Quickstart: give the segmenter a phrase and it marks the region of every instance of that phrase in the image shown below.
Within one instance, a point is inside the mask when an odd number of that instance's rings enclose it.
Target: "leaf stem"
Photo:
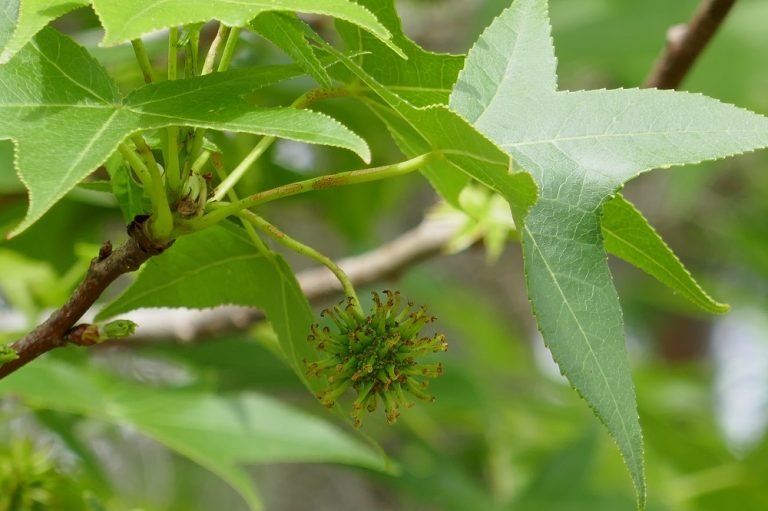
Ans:
[[[200,230],[216,223],[231,215],[237,214],[241,211],[269,202],[309,191],[358,184],[404,175],[419,169],[439,156],[438,152],[430,152],[408,160],[394,164],[327,175],[292,183],[254,194],[216,209],[199,218],[188,221],[186,225],[193,230]]]
[[[222,72],[228,69],[232,59],[236,45],[238,41],[241,30],[241,27],[232,27],[230,30],[217,70],[218,72]]]
[[[239,217],[267,234],[278,242],[296,252],[312,259],[327,267],[336,277],[342,285],[345,295],[352,300],[351,303],[362,316],[364,312],[351,281],[345,272],[329,257],[287,235],[265,219],[248,210],[238,212]]]
[[[219,48],[229,32],[229,27],[221,23],[219,27],[217,34],[212,42],[205,59],[201,73],[201,75],[209,74],[213,71]]]
[[[221,45],[225,41],[224,55],[220,61],[218,70],[226,69],[234,51],[234,46],[240,32],[240,27],[236,27],[232,30],[235,36],[232,43],[233,38],[228,37],[231,28],[220,22],[217,33],[209,48],[201,71],[201,75],[213,73],[215,64]],[[189,163],[197,158],[200,151],[203,145],[206,128],[199,128],[194,131],[194,135],[188,155],[189,160],[185,166],[182,179],[186,179],[189,171]],[[227,52],[229,53],[229,57],[225,59]]]
[[[154,72],[142,39],[138,38],[131,41],[132,46],[138,63],[143,75],[145,83],[150,83],[154,81]]]
[[[259,159],[262,155],[272,144],[277,138],[273,136],[264,136],[257,144],[243,159],[233,170],[219,185],[216,189],[212,199],[214,201],[219,201],[228,193],[249,169],[254,162]]]
[[[149,165],[139,156],[136,151],[127,146],[124,142],[119,145],[120,152],[140,178],[149,197],[152,205],[152,216],[149,228],[154,240],[161,241],[169,239],[173,229],[173,218],[165,191],[162,176],[156,163],[151,155],[151,151],[139,134],[131,138],[140,152],[142,152]],[[151,160],[147,158],[145,150],[149,152]]]
[[[166,179],[167,185],[172,196],[176,197],[181,188],[182,184],[179,169],[178,139],[179,129],[177,126],[169,126],[166,131],[166,146],[164,149],[164,161],[166,168]],[[179,31],[178,27],[171,27],[169,30],[168,45],[168,59],[167,72],[168,80],[175,80],[177,77],[178,53],[178,41]]]
[[[179,31],[178,27],[174,26],[169,28],[168,47],[168,80],[175,80],[177,77],[178,53],[178,46],[177,46]]]
[[[269,253],[270,251],[269,247],[265,244],[252,225],[246,219],[240,218],[240,221],[259,251],[264,254]],[[219,153],[212,154],[211,162],[220,179],[226,178],[226,172]],[[234,189],[229,189],[228,194],[230,200],[237,201],[238,197]],[[209,153],[205,151],[202,156]]]
[[[264,153],[275,141],[277,137],[271,136],[265,136],[223,181],[219,185],[216,189],[212,200],[216,201],[220,200],[226,195],[229,190],[235,186],[256,160],[261,157]],[[295,100],[290,107],[301,109],[305,108],[317,100],[344,95],[350,92],[346,87],[341,87],[330,89],[313,89],[304,93]]]
[[[182,179],[180,171],[178,143],[179,131],[179,126],[169,126],[166,131],[166,145],[164,153],[164,157],[166,168],[166,179],[169,190],[173,196],[177,196],[182,186]]]

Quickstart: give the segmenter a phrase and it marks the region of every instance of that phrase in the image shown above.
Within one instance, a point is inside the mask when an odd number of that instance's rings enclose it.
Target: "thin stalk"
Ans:
[[[154,81],[154,72],[145,47],[143,41],[139,38],[131,41],[136,58],[143,75],[145,83],[150,83]]]
[[[225,60],[223,55],[219,66],[219,71],[223,65],[228,66],[234,51],[234,46],[241,30],[238,26],[231,30],[234,34],[234,38],[229,37],[231,28],[221,23],[215,37],[210,46],[200,74],[203,75],[209,74],[214,71],[215,62],[222,44],[226,39],[224,53],[229,52],[229,57]],[[195,130],[193,141],[188,156],[191,160],[197,158],[204,142],[205,128],[199,128]],[[185,165],[182,179],[185,179],[190,170],[189,165]]]
[[[156,241],[163,241],[168,239],[173,229],[173,220],[172,215],[165,192],[162,177],[156,167],[147,166],[139,154],[124,143],[119,144],[119,150],[128,163],[141,180],[150,199],[152,206],[152,217],[150,225],[151,234]]]
[[[241,31],[241,27],[232,27],[228,36],[217,70],[219,73],[227,70],[231,62],[238,39]]]
[[[262,254],[266,254],[270,252],[269,248],[257,233],[253,225],[245,219],[240,218],[241,223],[258,249]],[[212,164],[220,179],[226,178],[226,172],[225,170],[219,154],[214,154],[211,160]],[[238,197],[235,191],[232,189],[228,193],[230,200],[237,201]],[[211,154],[207,151],[202,154]]]
[[[212,42],[205,59],[201,73],[201,75],[209,74],[213,71],[215,62],[218,54],[219,48],[229,32],[229,27],[223,24],[220,24],[217,34]]]
[[[352,304],[362,316],[364,312],[351,281],[344,271],[329,257],[287,235],[272,224],[263,218],[250,211],[245,210],[238,213],[239,218],[247,220],[252,225],[265,233],[283,245],[326,266],[336,277],[342,285],[345,295],[352,300]]]
[[[168,80],[175,80],[177,77],[178,51],[178,45],[177,47],[179,31],[178,27],[172,27],[169,29],[168,48]]]
[[[173,197],[177,197],[182,185],[179,169],[179,153],[177,144],[179,131],[178,126],[172,126],[167,128],[166,133],[166,146],[164,149],[164,160],[166,168],[166,179],[169,190]],[[175,80],[177,76],[178,52],[178,41],[179,31],[178,27],[171,27],[169,31],[168,44],[168,80]]]
[[[417,170],[439,156],[439,153],[431,152],[399,163],[377,167],[350,171],[317,177],[289,184],[254,194],[217,209],[199,218],[189,221],[188,226],[196,231],[214,224],[231,215],[237,214],[241,211],[269,202],[309,191],[364,183],[407,174]]]
[[[230,189],[234,187],[257,159],[261,157],[268,148],[276,141],[276,137],[272,136],[265,136],[238,165],[216,189],[212,200],[217,201],[222,199]],[[291,105],[291,107],[301,109],[305,108],[317,100],[343,95],[349,92],[345,87],[330,89],[314,89],[306,92],[297,98]]]
[[[136,147],[137,151],[141,154],[152,179],[155,180],[159,180],[162,184],[163,180],[162,174],[153,154],[151,149],[141,135],[139,134],[131,136],[131,139]]]
[[[176,196],[182,187],[182,180],[180,171],[178,142],[179,130],[179,126],[169,126],[166,131],[166,145],[164,153],[164,158],[166,166],[166,179],[168,187],[173,196]]]
[[[207,150],[202,152],[191,166],[191,171],[196,174],[198,174],[209,159],[211,155],[210,151]]]
[[[191,77],[197,74],[199,54],[200,29],[198,28],[192,31],[188,45],[189,53],[192,57],[192,70]]]
[[[136,152],[124,143],[119,144],[119,150],[126,161],[137,176],[142,185],[145,189],[150,190],[152,186],[152,178],[144,163]]]
[[[254,162],[259,159],[262,155],[272,144],[277,138],[273,136],[264,136],[257,144],[232,171],[217,187],[211,201],[219,201],[230,191],[249,169]]]

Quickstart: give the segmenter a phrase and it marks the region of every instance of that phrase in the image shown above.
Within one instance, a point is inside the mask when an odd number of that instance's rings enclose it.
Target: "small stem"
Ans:
[[[154,81],[154,72],[143,42],[140,38],[131,41],[137,61],[142,71],[145,83],[150,83]]]
[[[283,245],[324,265],[334,274],[341,284],[347,297],[352,299],[353,306],[358,310],[361,315],[365,315],[351,280],[347,275],[331,258],[304,244],[292,238],[281,231],[263,218],[250,211],[245,210],[238,213],[239,218],[247,220],[251,224],[264,232]]]
[[[266,254],[270,252],[269,248],[261,238],[251,224],[247,220],[240,218],[241,223],[258,249],[262,254]],[[226,178],[226,173],[219,154],[214,154],[212,160],[212,164],[220,179]],[[238,197],[235,191],[232,189],[227,193],[231,200],[237,201]]]
[[[177,45],[179,32],[178,27],[172,27],[169,29],[168,48],[168,80],[175,80],[177,77],[178,51],[178,47]]]
[[[194,76],[197,74],[199,54],[200,27],[194,29],[191,33],[189,42],[187,44],[188,52],[186,57],[188,60],[191,54],[192,65],[191,66],[192,72],[190,76]]]
[[[254,162],[269,148],[276,139],[274,136],[265,136],[259,142],[226,178],[218,185],[211,201],[219,201],[230,191],[249,169]]]
[[[167,184],[172,196],[176,197],[182,186],[179,170],[179,159],[177,142],[179,130],[177,126],[167,127],[166,134],[167,143],[164,149],[164,161],[166,168],[166,176]],[[178,27],[171,27],[169,30],[168,45],[168,80],[175,80],[177,77],[178,49],[178,39],[179,31]]]
[[[197,219],[190,220],[187,225],[194,230],[199,230],[214,224],[233,214],[237,214],[241,211],[269,202],[309,191],[364,183],[407,174],[417,170],[439,156],[439,153],[431,152],[399,163],[366,169],[356,170],[327,175],[292,183],[254,194],[215,210]]]
[[[225,25],[220,23],[217,34],[211,44],[202,68],[201,75],[209,74],[213,71],[215,62],[219,48],[222,42],[227,36],[230,28]]]
[[[222,72],[228,69],[232,59],[236,45],[238,41],[241,30],[241,27],[232,27],[226,42],[217,70],[218,72]]]
[[[173,230],[173,218],[166,195],[162,177],[156,163],[147,165],[138,154],[124,143],[121,143],[118,149],[140,178],[150,198],[152,206],[152,215],[150,229],[153,238],[158,241],[168,240]],[[149,149],[141,136],[137,135],[132,138],[138,149],[143,152]],[[154,162],[153,156],[150,161]]]
[[[136,147],[136,148],[143,158],[152,179],[155,180],[163,181],[162,174],[152,152],[151,148],[147,144],[143,137],[139,134],[131,136],[131,139]]]
[[[179,165],[179,153],[178,146],[179,126],[169,126],[166,131],[166,145],[164,153],[164,157],[166,168],[166,179],[168,187],[172,195],[176,196],[181,189],[182,183]]]
[[[227,193],[243,176],[248,171],[250,167],[275,141],[277,137],[271,136],[265,136],[224,180],[218,186],[212,199],[214,201],[221,200]],[[344,95],[350,92],[344,87],[330,89],[314,89],[306,92],[297,98],[291,105],[291,107],[301,109],[305,108],[317,100]]]
[[[206,150],[200,154],[191,167],[191,171],[196,174],[198,174],[209,159],[211,155],[210,151]]]
[[[152,186],[152,177],[141,159],[136,152],[124,143],[121,143],[118,147],[123,157],[138,177],[142,185],[146,190],[150,190]]]
[[[234,42],[230,46],[230,41],[227,37],[231,28],[221,23],[215,37],[210,46],[200,74],[205,75],[213,72],[215,63],[219,50],[223,41],[227,39],[225,47],[225,54],[228,47],[230,53],[229,58],[231,59],[231,53],[234,52]],[[199,128],[194,131],[194,136],[191,148],[188,154],[188,158],[192,160],[196,159],[202,147],[206,130],[205,128]],[[187,175],[190,170],[189,165],[185,165],[182,180],[186,179]],[[235,41],[241,29],[236,26]],[[223,56],[220,68],[224,62]],[[229,64],[228,60],[225,65]]]

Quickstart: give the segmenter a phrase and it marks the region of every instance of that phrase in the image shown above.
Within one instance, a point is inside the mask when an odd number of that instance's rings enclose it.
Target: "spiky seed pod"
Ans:
[[[326,406],[331,407],[350,387],[358,394],[353,404],[352,416],[357,427],[361,425],[365,410],[372,413],[377,409],[379,401],[383,403],[387,422],[394,423],[400,414],[400,407],[410,407],[414,405],[406,395],[433,402],[434,398],[423,390],[429,385],[423,378],[434,378],[442,375],[443,367],[440,363],[421,364],[417,359],[431,353],[446,351],[448,346],[444,335],[438,334],[431,337],[419,336],[419,332],[436,318],[427,314],[426,307],[416,308],[410,301],[402,308],[400,293],[386,290],[382,295],[373,291],[373,309],[368,316],[362,315],[350,298],[320,313],[334,324],[335,329],[313,324],[307,340],[326,355],[317,361],[305,364],[308,377],[326,377],[328,386],[316,396]]]

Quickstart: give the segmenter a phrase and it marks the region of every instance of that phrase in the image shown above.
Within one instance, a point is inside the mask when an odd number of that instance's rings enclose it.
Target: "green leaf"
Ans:
[[[314,319],[311,311],[291,270],[278,254],[259,252],[241,228],[226,223],[178,239],[171,249],[147,262],[134,283],[119,297],[98,314],[97,319],[101,320],[140,308],[171,307],[207,308],[225,304],[231,304],[261,308],[272,323],[291,367],[304,380],[304,370],[301,364],[303,358],[312,359],[316,356],[306,339]]]
[[[330,88],[333,84],[328,72],[317,57],[314,50],[308,42],[305,35],[306,30],[310,30],[309,26],[294,15],[278,12],[268,12],[258,15],[250,24],[251,28],[283,50],[292,58],[294,62],[304,70],[323,87]]]
[[[228,0],[211,0],[204,2],[190,2],[186,0],[133,0],[129,2],[116,2],[112,0],[93,0],[93,6],[105,29],[103,45],[110,46],[138,38],[147,33],[163,28],[216,19],[229,26],[245,26],[262,12],[275,11],[295,11],[330,16],[348,21],[361,27],[377,37],[396,52],[401,52],[391,41],[391,34],[376,18],[370,11],[350,0],[242,0],[235,2]]]
[[[44,27],[51,21],[68,12],[90,4],[85,0],[22,0],[2,0],[0,7],[0,64],[5,64]]]
[[[320,113],[289,108],[263,108],[248,102],[246,95],[262,87],[296,75],[300,71],[293,65],[235,71],[190,79],[152,84],[135,91],[123,101],[115,85],[100,65],[81,47],[52,29],[46,28],[9,63],[0,67],[0,139],[13,138],[17,149],[16,161],[18,173],[29,190],[30,204],[26,218],[10,235],[18,234],[42,216],[50,207],[108,157],[125,137],[140,130],[180,125],[275,136],[311,143],[327,144],[353,150],[367,161],[370,155],[365,142],[338,122]]]
[[[532,174],[539,186],[540,196],[526,218],[522,233],[528,290],[540,330],[564,374],[595,411],[618,444],[634,482],[640,507],[644,506],[645,496],[642,438],[624,339],[620,305],[608,268],[600,230],[600,207],[627,180],[646,170],[713,159],[768,145],[768,118],[701,96],[670,91],[628,90],[557,92],[554,55],[545,0],[518,0],[492,23],[469,53],[449,104]]]
[[[510,203],[513,214],[522,218],[536,196],[536,187],[530,176],[525,172],[512,171],[508,156],[460,116],[444,105],[432,105],[425,107],[415,107],[382,85],[350,58],[326,44],[325,49],[336,57],[358,78],[383,100],[385,104],[370,100],[366,102],[372,110],[382,118],[394,135],[402,151],[409,157],[437,150],[442,157],[424,168],[422,172],[449,202],[458,206],[458,195],[466,184],[468,176],[503,194]]]
[[[131,175],[131,171],[119,153],[115,153],[105,162],[105,167],[110,176],[109,183],[113,194],[120,208],[126,224],[131,222],[137,215],[145,214],[151,210],[151,206],[148,199],[145,195],[143,189],[134,179]]]
[[[121,426],[129,425],[171,449],[214,472],[236,489],[253,509],[260,509],[261,505],[251,479],[241,464],[288,462],[335,462],[382,470],[382,458],[329,423],[259,394],[247,393],[219,396],[200,391],[175,390],[151,388],[125,382],[103,373],[50,360],[41,360],[0,382],[0,394],[17,396],[32,407],[85,415]]]
[[[4,49],[12,37],[18,20],[19,6],[20,0],[3,0],[0,6],[0,49]]]
[[[636,208],[620,194],[603,204],[602,223],[602,230],[605,246],[608,251],[644,271],[672,289],[704,311],[715,313],[727,312],[730,308],[727,304],[717,302],[705,292],[666,243]]]
[[[389,90],[416,106],[425,106],[435,104],[447,104],[451,89],[463,64],[463,56],[428,52],[404,35],[394,0],[358,0],[359,3],[369,9],[393,35],[393,41],[408,56],[407,61],[387,51],[380,41],[356,27],[344,22],[337,22],[338,29],[348,47],[356,51],[364,52],[357,59],[358,64],[373,78]]]

